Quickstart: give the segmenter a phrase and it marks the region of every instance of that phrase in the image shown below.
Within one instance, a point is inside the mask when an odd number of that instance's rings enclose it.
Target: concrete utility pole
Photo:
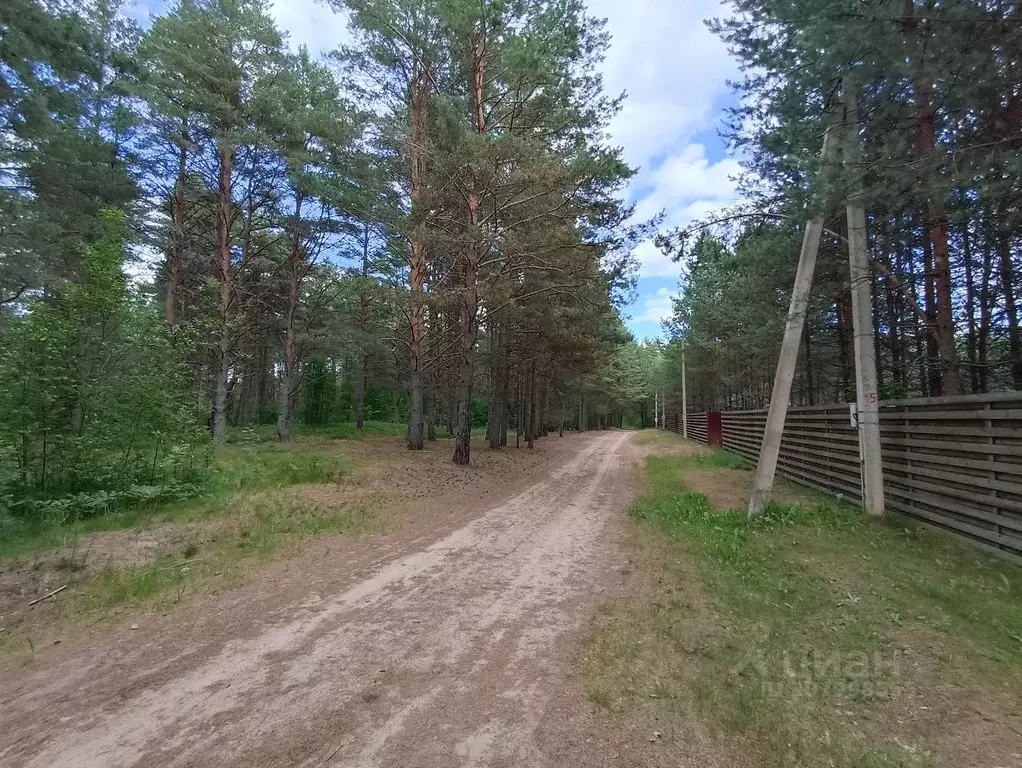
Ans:
[[[687,420],[687,383],[686,360],[686,346],[684,341],[682,341],[682,423],[683,437],[688,439]]]
[[[804,235],[779,359],[774,382],[763,440],[760,451],[748,512],[750,518],[760,515],[770,500],[797,360],[825,216],[822,212],[808,222]],[[821,154],[820,177],[826,174],[835,150],[833,133],[834,127],[828,119]]]
[[[851,180],[850,192],[847,202],[847,213],[857,401],[863,504],[865,510],[870,517],[881,519],[885,514],[882,460],[878,406],[877,378],[872,311],[871,282],[867,243],[866,220],[863,201],[862,174],[859,166],[861,154],[859,137],[856,84],[848,78],[843,78],[842,87],[845,106],[844,161]]]

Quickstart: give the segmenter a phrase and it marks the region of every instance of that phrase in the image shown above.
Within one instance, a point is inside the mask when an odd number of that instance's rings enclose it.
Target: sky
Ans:
[[[608,94],[628,93],[622,110],[609,126],[613,142],[622,147],[625,160],[638,170],[628,190],[629,201],[636,205],[635,219],[640,222],[665,211],[664,229],[680,226],[736,201],[736,176],[740,170],[737,160],[727,152],[726,141],[719,136],[726,108],[735,102],[726,81],[737,76],[737,67],[720,41],[705,26],[704,19],[728,15],[728,8],[717,0],[585,0],[593,15],[605,18],[613,41],[602,68]],[[637,301],[626,309],[628,327],[638,339],[662,336],[660,321],[671,314],[671,299],[678,291],[680,268],[648,241],[635,252],[640,266]],[[274,0],[271,11],[293,46],[306,45],[313,54],[329,52],[347,39],[345,19],[317,0]],[[151,11],[162,11],[167,3],[162,0],[140,0],[133,13],[142,22]]]

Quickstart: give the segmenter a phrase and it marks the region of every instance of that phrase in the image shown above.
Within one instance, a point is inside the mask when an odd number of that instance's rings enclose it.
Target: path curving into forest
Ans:
[[[637,453],[631,433],[612,431],[571,438],[576,448],[537,472],[530,485],[432,542],[413,541],[332,588],[294,600],[294,591],[260,595],[260,600],[232,599],[211,607],[229,613],[235,635],[185,647],[186,614],[140,648],[111,642],[27,670],[0,684],[0,764],[18,766],[462,766],[565,765],[608,763],[578,734],[585,703],[572,667],[584,629],[599,604],[621,586],[627,558],[621,546],[622,519],[633,494]]]

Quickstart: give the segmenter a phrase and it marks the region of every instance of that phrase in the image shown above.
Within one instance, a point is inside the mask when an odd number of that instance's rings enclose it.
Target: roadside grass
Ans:
[[[379,533],[387,523],[384,511],[375,504],[328,507],[301,500],[281,489],[239,496],[221,510],[220,525],[210,537],[186,545],[176,552],[166,552],[139,567],[108,567],[72,586],[54,606],[46,622],[48,627],[62,631],[92,617],[100,619],[116,614],[131,604],[145,604],[153,610],[167,610],[195,593],[212,593],[244,583],[246,570],[254,563],[296,553],[309,538],[325,534],[360,537]],[[0,670],[5,664],[25,665],[34,662],[36,648],[33,635],[39,638],[39,632],[30,627],[0,633]]]
[[[186,590],[214,586],[219,583],[240,583],[242,567],[249,561],[293,553],[307,538],[330,533],[356,537],[373,534],[382,529],[383,519],[379,511],[367,504],[331,509],[296,499],[282,492],[266,492],[240,498],[232,507],[227,525],[202,544],[189,544],[179,553],[166,554],[140,568],[115,568],[104,570],[84,589],[79,591],[80,611],[104,611],[128,602],[164,598],[173,603],[179,602]]]
[[[707,453],[695,456],[689,458],[687,465],[697,469],[750,469],[751,465],[745,458],[722,449],[715,449]]]
[[[177,520],[192,520],[210,517],[225,510],[234,494],[281,488],[301,484],[329,483],[343,476],[347,469],[344,458],[338,453],[297,444],[290,446],[271,444],[224,445],[217,448],[211,480],[200,495],[184,501],[127,507],[106,514],[70,521],[47,519],[32,521],[20,528],[21,534],[0,539],[0,560],[28,555],[36,551],[60,546],[90,533],[137,528]]]
[[[211,488],[212,494],[217,494],[277,488],[300,484],[329,483],[339,478],[346,472],[342,457],[337,453],[298,444],[287,446],[274,443],[270,445],[225,445],[217,452],[215,476]]]
[[[331,483],[349,471],[347,459],[341,454],[322,449],[317,441],[302,440],[293,446],[254,444],[229,445],[218,448],[214,478],[204,496],[180,503],[128,510],[38,531],[33,537],[0,543],[0,557],[27,556],[39,550],[61,547],[69,553],[55,563],[51,555],[45,567],[62,571],[49,577],[69,586],[36,620],[25,622],[7,615],[7,627],[0,632],[0,663],[31,663],[34,657],[33,637],[53,628],[62,631],[90,617],[102,619],[133,603],[144,603],[156,610],[168,608],[190,595],[240,585],[250,564],[294,553],[310,538],[326,534],[359,537],[379,532],[387,524],[385,509],[377,502],[335,504],[317,501],[287,490],[294,485]],[[149,561],[136,564],[87,562],[88,534],[121,530],[156,531],[165,523],[173,523],[172,534]]]
[[[0,590],[27,584],[41,595],[53,585],[67,585],[56,600],[26,612],[25,597],[0,602],[4,627],[0,629],[0,663],[30,663],[34,655],[33,638],[48,630],[69,627],[89,616],[99,618],[119,611],[125,604],[145,602],[158,609],[180,601],[187,595],[241,584],[249,563],[293,552],[307,539],[321,534],[364,535],[379,531],[386,522],[381,507],[370,504],[324,505],[287,491],[291,486],[332,483],[350,472],[349,458],[314,439],[304,438],[290,446],[256,443],[234,444],[218,447],[211,480],[200,496],[180,502],[139,506],[75,521],[39,521],[22,536],[0,540],[0,569],[14,568],[0,582]],[[136,532],[156,536],[156,549],[136,560],[127,549]],[[96,555],[91,536],[124,530],[125,539],[106,544],[106,554]]]
[[[672,432],[654,428],[646,428],[639,431],[633,440],[637,445],[652,446],[670,444],[681,444],[685,442],[684,439]]]
[[[807,492],[804,505],[771,505],[762,517],[750,523],[742,510],[717,511],[703,494],[686,489],[683,477],[686,469],[733,468],[742,460],[717,452],[701,456],[650,457],[646,462],[645,488],[629,514],[642,525],[635,533],[657,573],[649,599],[609,604],[598,620],[598,630],[586,664],[586,689],[592,702],[617,714],[660,722],[662,730],[696,742],[701,737],[731,744],[755,766],[921,767],[941,764],[949,736],[942,720],[974,694],[989,708],[998,696],[1007,696],[1017,710],[1022,681],[1022,568],[989,558],[948,537],[899,522],[881,525],[868,522],[859,509],[819,501],[822,497]],[[959,701],[947,701],[949,686]]]

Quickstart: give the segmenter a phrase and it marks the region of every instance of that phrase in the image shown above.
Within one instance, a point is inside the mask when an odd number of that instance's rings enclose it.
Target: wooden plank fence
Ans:
[[[688,414],[688,433],[690,438],[706,444],[708,439],[707,428],[707,415],[705,412]],[[683,427],[681,413],[670,408],[666,411],[665,421],[667,430],[675,432],[680,435],[683,431]]]
[[[886,401],[879,404],[886,506],[968,539],[971,543],[1022,562],[1022,392],[967,396]],[[777,471],[797,482],[861,503],[858,434],[851,421],[848,404],[792,408],[787,416]],[[768,411],[726,411],[722,415],[725,448],[756,462]],[[689,414],[690,436],[705,443],[705,414]],[[680,433],[680,422],[669,409],[667,427]],[[691,428],[695,420],[704,425],[701,433]]]

